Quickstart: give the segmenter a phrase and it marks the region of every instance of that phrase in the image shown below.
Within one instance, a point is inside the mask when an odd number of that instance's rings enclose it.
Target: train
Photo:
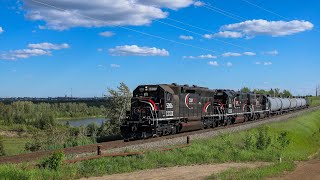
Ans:
[[[180,85],[173,83],[171,84],[139,85],[133,92],[130,111],[127,111],[126,116],[120,128],[124,141],[171,135],[182,132],[210,128],[214,128],[220,126],[227,126],[233,124],[256,120],[294,111],[301,109],[308,108],[310,103],[307,98],[301,97],[272,97],[268,95],[258,94],[252,92],[248,93],[226,89],[211,89],[194,85]]]

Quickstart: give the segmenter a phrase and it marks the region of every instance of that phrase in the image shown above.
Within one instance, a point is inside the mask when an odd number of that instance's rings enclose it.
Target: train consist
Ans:
[[[213,90],[203,87],[183,85],[178,85],[174,84],[144,85],[138,86],[133,92],[133,96],[131,100],[131,110],[127,112],[126,118],[121,126],[121,132],[125,141],[134,139],[138,139],[175,134],[180,132],[206,128],[213,128],[219,126],[225,126],[241,122],[251,121],[305,108],[309,107],[309,101],[305,98],[289,98],[271,97],[266,95],[251,93],[246,93],[230,90],[219,89]]]

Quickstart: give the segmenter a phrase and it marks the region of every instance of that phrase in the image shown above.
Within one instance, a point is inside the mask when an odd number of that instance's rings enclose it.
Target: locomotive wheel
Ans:
[[[177,133],[177,129],[176,126],[172,126],[171,134],[173,135]]]

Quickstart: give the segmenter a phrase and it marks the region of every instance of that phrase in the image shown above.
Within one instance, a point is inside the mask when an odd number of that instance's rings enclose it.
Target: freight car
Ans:
[[[305,98],[284,98],[270,97],[265,95],[252,93],[244,93],[231,90],[219,89],[211,90],[205,87],[182,85],[174,84],[144,85],[138,86],[133,92],[133,96],[131,100],[131,110],[126,113],[126,118],[121,126],[121,132],[125,141],[134,139],[138,139],[175,134],[181,132],[206,128],[211,128],[260,119],[273,115],[280,114],[299,109],[309,106]]]

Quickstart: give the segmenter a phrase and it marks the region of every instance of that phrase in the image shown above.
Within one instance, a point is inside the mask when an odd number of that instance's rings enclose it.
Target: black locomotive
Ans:
[[[133,96],[131,100],[131,109],[127,114],[126,118],[121,126],[121,132],[125,141],[133,139],[138,139],[179,133],[180,132],[206,128],[210,128],[264,118],[272,115],[307,107],[308,105],[307,100],[302,98],[273,98],[262,94],[244,93],[231,90],[227,90],[219,89],[213,90],[203,87],[183,85],[178,85],[174,84],[144,85],[138,86],[133,92]]]

